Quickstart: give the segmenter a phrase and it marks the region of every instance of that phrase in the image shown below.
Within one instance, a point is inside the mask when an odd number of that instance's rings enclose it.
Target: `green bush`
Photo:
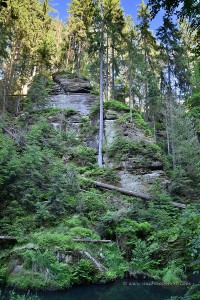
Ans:
[[[186,277],[183,271],[183,269],[178,266],[177,266],[175,261],[171,261],[168,265],[163,271],[163,282],[169,284],[178,284],[184,279],[186,279]]]
[[[110,100],[104,103],[104,108],[108,110],[109,109],[115,110],[118,111],[123,111],[128,112],[130,110],[129,106],[122,102],[112,99],[110,99]]]
[[[40,300],[40,299],[39,297],[35,295],[31,296],[23,295],[17,295],[14,291],[10,291],[12,292],[9,292],[9,300]]]
[[[112,243],[108,243],[110,244],[107,244],[103,253],[105,257],[105,261],[107,268],[108,266],[109,271],[108,278],[112,273],[112,279],[117,278],[123,278],[125,272],[128,268],[128,261],[127,263],[124,259],[124,253],[121,251],[119,249],[116,244]]]
[[[88,134],[92,135],[97,133],[99,129],[97,126],[95,126],[91,125],[90,119],[87,117],[83,117],[82,119],[81,130],[81,134],[84,135],[88,135]]]
[[[117,183],[119,182],[119,178],[114,170],[109,168],[100,168],[96,166],[94,166],[94,168],[90,170],[86,170],[85,175],[85,176],[93,179],[94,180],[98,180],[103,181],[107,183],[111,183],[112,184]]]
[[[136,154],[140,151],[141,151],[141,147],[139,143],[137,144],[133,142],[131,141],[133,140],[123,138],[119,138],[113,142],[109,147],[107,150],[107,154],[108,158],[113,158],[118,161],[119,161],[123,158],[132,156]]]
[[[91,148],[82,146],[78,146],[75,150],[75,152],[73,156],[73,160],[79,165],[81,166],[92,165],[96,163],[96,159],[95,150]]]
[[[140,113],[135,109],[134,108],[132,113],[133,123],[137,126],[135,127],[141,128],[143,133],[148,136],[152,136],[152,130],[148,123],[144,121],[144,120]],[[129,123],[130,125],[130,113],[125,113],[127,114],[124,114],[116,120],[120,124],[126,123],[125,124]]]
[[[154,244],[147,245],[147,243],[146,242],[141,240],[142,239],[138,239],[135,243],[135,247],[133,251],[132,252],[132,259],[130,265],[132,270],[140,272],[144,272],[151,273],[152,269],[154,269],[156,265],[156,263],[155,259],[152,258],[152,254],[158,249],[158,244],[154,243]]]
[[[16,287],[24,290],[29,288],[44,289],[47,287],[47,280],[45,279],[45,275],[36,272],[24,270],[25,271],[23,271],[19,273],[15,273],[14,275],[10,275],[7,282],[9,286],[14,287]]]
[[[109,158],[113,158],[117,161],[119,161],[126,158],[131,157],[137,154],[142,154],[153,159],[160,159],[162,158],[161,153],[161,148],[157,145],[156,144],[143,142],[143,141],[135,143],[131,139],[123,138],[120,137],[112,143],[107,150],[108,159]]]
[[[25,106],[25,107],[29,109],[34,107],[35,106],[37,108],[42,108],[46,106],[49,100],[48,97],[50,90],[51,92],[51,87],[53,83],[53,82],[49,77],[47,74],[39,74],[35,76],[33,80],[30,88],[27,95],[27,100]]]
[[[6,283],[8,272],[7,267],[4,265],[0,265],[0,284],[2,285]]]
[[[109,109],[124,112],[128,112],[130,110],[129,106],[122,102],[116,100],[112,100],[112,99],[104,103],[104,109],[107,110]],[[91,107],[90,110],[90,116],[93,117],[98,116],[100,107],[99,105],[99,101],[95,101]]]
[[[80,194],[81,200],[81,204],[80,202],[81,208],[81,209],[84,213],[88,213],[93,219],[100,215],[105,211],[106,211],[106,203],[104,197],[102,197],[102,195],[94,189],[91,189],[86,192]]]
[[[93,264],[92,266],[91,262],[86,259],[83,258],[79,260],[78,264],[73,272],[73,276],[74,276],[76,282],[82,283],[86,283],[92,282],[95,274],[95,270]]]

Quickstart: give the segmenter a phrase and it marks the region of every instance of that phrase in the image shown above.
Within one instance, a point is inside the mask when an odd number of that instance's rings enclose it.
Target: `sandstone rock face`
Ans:
[[[53,80],[58,84],[54,86],[52,92],[53,94],[53,90],[56,94],[60,93],[59,94],[63,92],[63,91],[66,93],[89,93],[91,89],[91,85],[90,85],[89,81],[83,78],[71,78],[73,79],[68,78],[65,74],[54,74],[53,76]]]
[[[68,78],[66,74],[54,74],[53,77],[54,83],[51,91],[49,95],[49,100],[48,107],[53,107],[63,109],[73,109],[80,113],[81,115],[85,116],[89,114],[89,111],[92,105],[97,98],[97,96],[90,94],[91,86],[88,80],[81,78]]]
[[[93,148],[98,154],[99,124],[98,117],[89,118],[90,109],[94,102],[99,97],[89,93],[90,85],[88,81],[83,79],[69,79],[62,75],[54,75],[55,84],[49,98],[49,107],[54,107],[64,109],[73,109],[77,112],[69,116],[64,111],[56,117],[50,117],[49,121],[59,130],[65,130],[71,133],[82,141],[82,145]],[[108,167],[114,168],[120,179],[119,185],[123,188],[138,193],[149,194],[153,184],[159,179],[164,187],[168,185],[169,181],[163,170],[163,163],[157,159],[152,157],[147,154],[135,154],[130,157],[124,156],[119,162],[107,157],[105,151],[103,159],[105,166]],[[105,148],[110,147],[113,142],[117,140],[119,136],[129,140],[135,143],[146,142],[144,143],[154,144],[154,140],[153,137],[148,136],[139,128],[134,123],[126,122],[119,123],[118,120],[124,114],[121,112],[117,112],[110,109],[104,113],[104,144]],[[87,119],[87,125],[83,128],[83,117]]]
[[[116,133],[117,126],[115,125],[117,125],[115,120],[105,120],[104,123],[104,141],[107,146],[111,145],[113,143],[117,136],[117,131]]]
[[[48,107],[52,107],[64,109],[73,109],[77,111],[83,115],[85,115],[85,116],[89,114],[89,111],[92,105],[97,98],[97,96],[91,94],[77,93],[76,94],[72,94],[66,95],[67,94],[51,95],[49,98],[49,102]]]
[[[106,152],[104,156],[104,161],[106,166],[115,169],[120,179],[120,186],[123,188],[133,192],[141,193],[149,195],[152,186],[157,180],[161,181],[161,184],[165,187],[170,183],[163,169],[163,163],[157,159],[143,154],[135,154],[130,157],[125,156],[121,158],[121,160],[116,162],[114,159],[106,157]],[[135,143],[146,142],[144,143],[155,144],[153,137],[146,136],[143,131],[134,124],[128,123],[120,123],[116,120],[121,116],[115,112],[109,111],[105,114],[104,129],[105,141],[106,147],[110,147],[111,143],[117,140],[118,136],[120,136],[126,139],[130,140]]]

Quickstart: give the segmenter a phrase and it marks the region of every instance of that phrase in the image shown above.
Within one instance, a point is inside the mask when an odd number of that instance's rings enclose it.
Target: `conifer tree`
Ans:
[[[1,109],[3,113],[7,111],[7,104],[9,96],[15,92],[21,93],[24,85],[30,77],[35,66],[41,63],[40,56],[40,49],[46,38],[50,24],[50,18],[46,9],[49,10],[48,1],[42,2],[36,0],[32,1],[7,0],[7,7],[5,7],[1,10],[0,23],[1,32],[3,31],[5,35],[5,39],[4,39],[9,47],[6,47],[6,52],[3,59],[1,61],[2,83],[2,89]],[[48,51],[49,48],[45,42],[45,47],[44,51]],[[44,4],[46,8],[44,11]]]
[[[87,38],[89,31],[93,25],[94,17],[95,4],[93,0],[72,0],[70,4],[69,5],[69,11],[68,9],[69,16],[67,24],[69,44],[68,48],[68,52],[73,51],[74,55],[75,67],[75,69],[79,77],[81,66],[81,58],[85,49],[87,42]],[[74,71],[74,67],[72,67],[72,71]]]
[[[144,56],[143,70],[142,70],[144,81],[144,102],[145,120],[148,121],[149,116],[149,112],[151,104],[151,98],[148,98],[148,96],[149,78],[151,77],[150,73],[153,69],[155,72],[157,67],[155,61],[157,48],[156,41],[152,34],[150,30],[150,24],[151,16],[148,7],[143,0],[142,0],[142,4],[138,5],[139,9],[138,12],[137,17],[140,22],[137,26],[139,33],[139,45],[141,48],[142,52]]]

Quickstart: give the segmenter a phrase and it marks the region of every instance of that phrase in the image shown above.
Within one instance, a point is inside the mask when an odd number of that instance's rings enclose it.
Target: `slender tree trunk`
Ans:
[[[166,112],[165,123],[166,123],[165,125],[166,129],[167,143],[168,155],[172,154],[171,153],[170,144],[170,124],[169,126],[170,120],[170,116],[169,107],[169,103],[167,103]]]
[[[133,106],[132,91],[132,71],[131,56],[129,51],[129,97],[130,113],[130,121],[133,122],[133,113],[132,115],[133,110]]]
[[[78,79],[80,76],[80,68],[81,54],[81,42],[79,39],[78,43],[78,47],[77,62],[77,69]]]
[[[112,80],[111,84],[112,88],[111,87],[112,95],[112,99],[114,99],[115,95],[115,65],[114,61],[115,57],[114,42],[114,40],[112,40]]]
[[[101,32],[101,37],[100,56],[100,113],[99,132],[99,140],[98,159],[98,166],[101,167],[102,167],[103,163],[102,151],[103,139],[103,64],[104,44],[104,30],[103,13],[103,9],[102,0],[101,3],[101,13],[102,17]]]
[[[155,116],[153,113],[153,121],[154,135],[154,140],[156,143],[156,125],[155,120]]]
[[[5,83],[2,84],[4,84],[3,89],[3,97],[2,110],[2,114],[5,114],[7,109],[6,110],[7,103],[6,88]]]
[[[66,63],[68,66],[69,62],[69,57],[70,55],[69,54],[71,50],[71,37],[69,37],[69,45],[67,55]]]
[[[106,101],[108,101],[109,97],[109,44],[108,37],[107,35],[107,40],[106,44],[107,42],[106,49]]]
[[[147,79],[148,81],[147,77],[148,79],[147,69],[148,71],[147,64],[147,52],[146,37],[144,37],[144,48],[145,64],[145,77],[146,75],[144,90],[145,88],[145,103],[144,105],[145,109],[145,113],[144,118],[147,123],[148,120],[148,107],[147,98],[148,86]]]
[[[171,147],[172,157],[173,167],[174,171],[176,167],[176,160],[175,147],[174,134],[173,136],[174,130],[174,125],[172,112],[172,108],[171,97],[170,100],[169,106],[170,114],[170,123],[171,139]]]

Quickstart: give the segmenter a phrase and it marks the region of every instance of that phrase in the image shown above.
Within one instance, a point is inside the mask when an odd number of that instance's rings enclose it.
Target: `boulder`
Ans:
[[[108,110],[105,115],[105,119],[108,120],[116,120],[118,118],[118,114],[114,111],[110,110]]]
[[[53,75],[53,79],[60,87],[59,89],[58,86],[54,85],[53,89],[55,92],[56,93],[63,93],[63,91],[66,93],[89,93],[91,89],[91,85],[90,85],[89,81],[83,78],[68,78],[66,74],[55,74]]]
[[[51,88],[51,91],[48,93],[51,95],[58,95],[63,93],[62,87],[57,83],[54,83]]]

